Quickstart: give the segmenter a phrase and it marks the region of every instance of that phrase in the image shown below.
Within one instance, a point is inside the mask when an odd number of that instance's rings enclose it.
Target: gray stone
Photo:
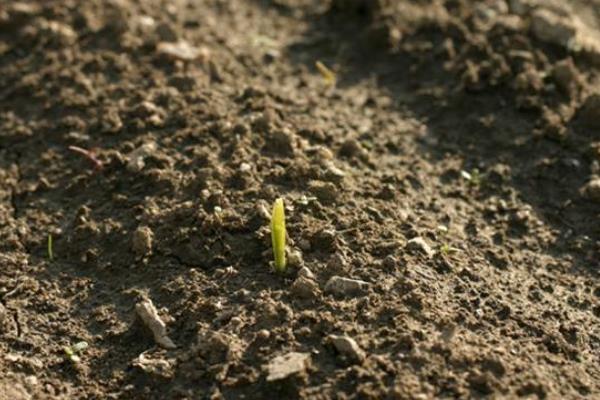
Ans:
[[[596,202],[600,202],[600,177],[595,177],[587,183],[582,189],[582,194],[589,199]]]
[[[531,16],[531,28],[533,33],[539,40],[566,47],[570,45],[571,41],[575,38],[577,31],[575,26],[572,21],[568,18],[560,15],[547,9],[536,9]]]
[[[153,234],[152,230],[148,227],[138,227],[134,232],[132,236],[132,250],[136,255],[141,257],[146,256],[150,254],[152,250]]]
[[[415,237],[408,241],[406,246],[409,251],[413,251],[420,252],[428,257],[432,257],[435,253],[429,245],[425,241],[422,237]]]
[[[314,280],[301,276],[294,281],[291,287],[291,292],[298,297],[308,299],[312,299],[318,296],[320,290],[317,284]]]
[[[267,366],[267,376],[266,380],[270,382],[284,379],[290,376],[302,373],[307,369],[310,363],[310,354],[308,353],[291,352],[284,355],[275,357]]]
[[[315,279],[315,275],[314,274],[309,268],[304,266],[298,272],[298,277],[305,277],[305,278],[314,280]]]
[[[325,285],[325,291],[331,293],[341,295],[354,295],[359,294],[367,289],[370,284],[365,281],[337,276],[333,276]]]
[[[177,347],[172,340],[168,337],[167,332],[166,325],[160,317],[155,307],[150,299],[146,299],[136,304],[135,309],[137,314],[145,325],[152,333],[157,344],[166,349],[173,349]]]
[[[340,336],[334,335],[330,335],[329,340],[340,354],[355,362],[362,362],[366,357],[365,353],[353,338],[344,335]]]

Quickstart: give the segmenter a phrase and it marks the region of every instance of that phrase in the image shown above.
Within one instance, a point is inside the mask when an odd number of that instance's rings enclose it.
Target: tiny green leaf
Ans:
[[[286,269],[285,247],[286,245],[286,234],[285,219],[284,204],[282,199],[279,198],[274,202],[271,220],[271,231],[275,270],[280,273],[284,273]]]
[[[323,77],[325,81],[328,86],[333,87],[336,85],[337,78],[335,73],[324,64],[320,61],[316,61],[315,64],[316,67]]]
[[[53,239],[52,234],[49,234],[48,237],[47,245],[48,257],[50,261],[52,261],[54,260],[53,247]]]
[[[84,341],[81,341],[71,346],[67,346],[63,347],[63,350],[66,356],[71,362],[76,363],[80,362],[81,360],[77,353],[79,353],[84,350],[88,347],[88,343]]]

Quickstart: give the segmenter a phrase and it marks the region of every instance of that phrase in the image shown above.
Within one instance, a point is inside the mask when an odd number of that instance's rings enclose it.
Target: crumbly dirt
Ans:
[[[0,0],[0,399],[261,399],[600,398],[600,163],[600,50],[600,1],[472,0],[403,1],[381,0],[87,0],[21,1]],[[270,205],[281,195],[286,203],[290,272],[283,277],[272,272],[269,224]],[[155,326],[164,326],[176,349],[162,348],[136,315],[136,304],[148,300],[156,307]],[[89,345],[74,363],[65,355],[64,347],[83,341]],[[336,87],[314,67],[317,60],[336,72]]]

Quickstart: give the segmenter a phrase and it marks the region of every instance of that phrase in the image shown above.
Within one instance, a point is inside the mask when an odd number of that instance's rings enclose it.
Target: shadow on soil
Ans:
[[[591,174],[590,167],[593,160],[588,151],[592,134],[576,124],[568,127],[570,133],[565,140],[557,141],[534,133],[539,115],[517,109],[514,93],[504,87],[472,93],[456,88],[457,76],[443,69],[443,59],[433,51],[417,55],[390,51],[366,34],[369,21],[365,10],[357,9],[353,14],[323,11],[323,7],[307,5],[302,9],[310,26],[302,38],[287,48],[287,55],[291,61],[312,70],[317,59],[338,69],[338,88],[351,87],[366,80],[376,80],[378,87],[389,92],[399,113],[417,118],[427,126],[428,137],[418,140],[420,149],[424,156],[438,163],[449,155],[461,157],[464,171],[479,170],[484,178],[498,166],[507,166],[498,186],[491,178],[474,197],[473,202],[495,197],[509,202],[514,196],[531,206],[532,212],[548,224],[554,232],[553,238],[542,251],[564,262],[571,272],[597,278],[600,272],[599,264],[594,260],[597,245],[594,239],[600,232],[596,222],[597,206],[581,196],[580,190]],[[433,43],[434,50],[445,39],[442,32],[429,28],[413,35]],[[292,11],[276,1],[255,0],[256,5],[287,15]],[[536,234],[518,228],[506,230],[507,237],[518,237]],[[449,171],[448,185],[460,177],[460,171]]]

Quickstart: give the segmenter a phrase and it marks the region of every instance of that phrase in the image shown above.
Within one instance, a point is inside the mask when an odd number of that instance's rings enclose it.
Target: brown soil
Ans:
[[[67,0],[22,2],[4,0],[0,2],[0,399],[257,399],[600,398],[600,177],[600,124],[598,28],[600,1],[452,0],[425,1],[311,0]],[[280,195],[286,202],[291,267],[286,277],[272,273],[269,222],[270,205]],[[136,315],[136,303],[151,298],[177,348],[162,349]],[[326,283],[335,276],[366,281],[356,290],[334,295]],[[268,377],[273,360],[301,360],[297,372]],[[76,363],[68,360],[62,348],[84,340],[89,344]],[[336,71],[337,85],[333,88],[314,66],[317,60]],[[550,33],[544,31],[547,19],[554,22]]]

